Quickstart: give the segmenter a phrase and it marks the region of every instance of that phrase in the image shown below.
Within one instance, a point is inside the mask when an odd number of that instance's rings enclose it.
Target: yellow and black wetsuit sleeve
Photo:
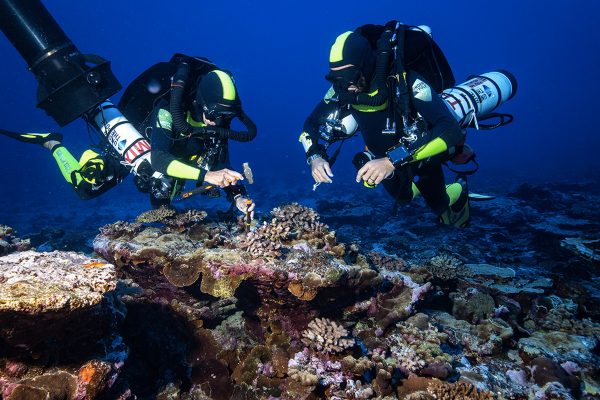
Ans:
[[[151,123],[152,128],[151,141],[152,148],[151,153],[151,161],[153,169],[164,174],[175,178],[203,182],[206,171],[190,164],[186,163],[171,153],[174,142],[175,135],[171,112],[165,108],[159,107],[154,112]]]
[[[408,84],[412,91],[412,99],[416,110],[427,122],[429,130],[433,139],[423,145],[416,150],[412,157],[412,162],[420,161],[441,154],[447,154],[450,150],[464,139],[463,133],[457,122],[444,102],[426,80],[414,71],[408,72]]]
[[[301,135],[299,141],[304,143],[308,143],[308,148],[306,151],[306,158],[310,157],[316,154],[320,155],[322,158],[327,159],[326,149],[323,145],[319,143],[320,137],[319,128],[323,123],[326,116],[333,111],[335,104],[328,101],[327,94],[325,99],[320,101],[306,119],[303,126],[303,130]],[[329,94],[334,91],[330,90]]]

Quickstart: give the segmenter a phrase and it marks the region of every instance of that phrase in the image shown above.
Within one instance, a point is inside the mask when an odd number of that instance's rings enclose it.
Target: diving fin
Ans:
[[[61,142],[63,139],[63,135],[57,132],[41,133],[21,133],[9,131],[0,128],[0,134],[7,136],[22,142],[42,145],[47,142],[52,140]]]
[[[494,200],[496,197],[497,196],[479,194],[471,192],[469,192],[468,196],[471,201],[477,201],[475,202],[482,201],[487,201]]]

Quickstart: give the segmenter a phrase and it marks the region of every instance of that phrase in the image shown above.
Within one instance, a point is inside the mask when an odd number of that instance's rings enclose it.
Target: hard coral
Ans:
[[[472,276],[472,271],[463,264],[460,260],[453,256],[446,254],[441,254],[430,259],[425,267],[434,277],[445,281],[459,278]]]
[[[147,211],[142,213],[136,218],[136,222],[142,223],[146,223],[163,222],[168,219],[176,215],[176,211],[173,209],[166,206],[161,206],[160,208]]]
[[[141,231],[142,227],[141,223],[132,223],[121,221],[117,221],[117,222],[110,224],[105,225],[99,228],[101,234],[110,238],[115,238],[123,236],[133,237],[134,236]]]
[[[450,383],[443,383],[437,382],[429,385],[427,391],[437,400],[454,400],[458,399],[469,400],[491,400],[495,399],[494,394],[483,390],[479,390],[474,386],[470,384],[462,382]]]
[[[397,323],[397,328],[387,339],[392,357],[397,361],[397,366],[405,372],[417,372],[421,371],[426,367],[430,366],[431,375],[435,375],[441,378],[445,378],[451,370],[452,357],[442,351],[440,345],[446,342],[447,338],[446,334],[437,330],[433,325],[429,324],[426,329],[421,329],[408,323]]]
[[[346,337],[348,336],[348,331],[344,328],[333,321],[326,318],[316,318],[308,324],[308,328],[302,332],[302,341],[305,345],[318,351],[322,351],[326,353],[338,353],[354,345],[354,340]]]
[[[310,208],[300,205],[297,203],[292,203],[273,209],[271,213],[277,223],[285,226],[289,226],[291,233],[295,239],[307,239],[320,236],[327,232],[327,226],[319,222],[320,217],[316,211]]]

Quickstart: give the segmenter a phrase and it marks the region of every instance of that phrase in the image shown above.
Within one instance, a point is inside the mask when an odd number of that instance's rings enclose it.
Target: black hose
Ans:
[[[190,68],[188,63],[183,62],[180,63],[172,81],[170,94],[170,112],[172,116],[174,126],[177,132],[184,134],[189,133],[193,128],[187,123],[183,107],[183,100],[185,89],[189,75]]]
[[[370,89],[371,92],[378,90],[377,95],[371,96],[365,93],[358,94],[356,97],[356,104],[365,105],[374,107],[383,105],[388,98],[388,90],[386,82],[388,61],[389,59],[389,52],[379,52],[377,56],[376,67],[374,79]]]
[[[257,134],[257,129],[255,123],[242,111],[238,117],[247,130],[245,131],[237,131],[227,128],[211,126],[207,126],[193,129],[192,135],[195,136],[213,137],[219,139],[228,139],[241,142],[248,142],[254,139]]]

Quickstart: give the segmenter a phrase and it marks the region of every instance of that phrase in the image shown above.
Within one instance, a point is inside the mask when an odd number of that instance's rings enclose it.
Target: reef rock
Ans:
[[[86,336],[86,332],[95,337],[102,334],[98,327],[108,321],[102,318],[106,307],[103,303],[106,293],[115,289],[117,280],[114,266],[104,261],[95,260],[80,254],[69,252],[38,253],[32,250],[8,255],[0,258],[0,339],[11,345],[28,348],[39,343],[60,340],[71,342],[66,336],[72,335],[71,339]]]
[[[27,250],[31,248],[31,244],[28,238],[24,240],[17,237],[15,231],[10,227],[4,225],[0,225],[0,256],[6,255],[15,251],[23,251]]]

